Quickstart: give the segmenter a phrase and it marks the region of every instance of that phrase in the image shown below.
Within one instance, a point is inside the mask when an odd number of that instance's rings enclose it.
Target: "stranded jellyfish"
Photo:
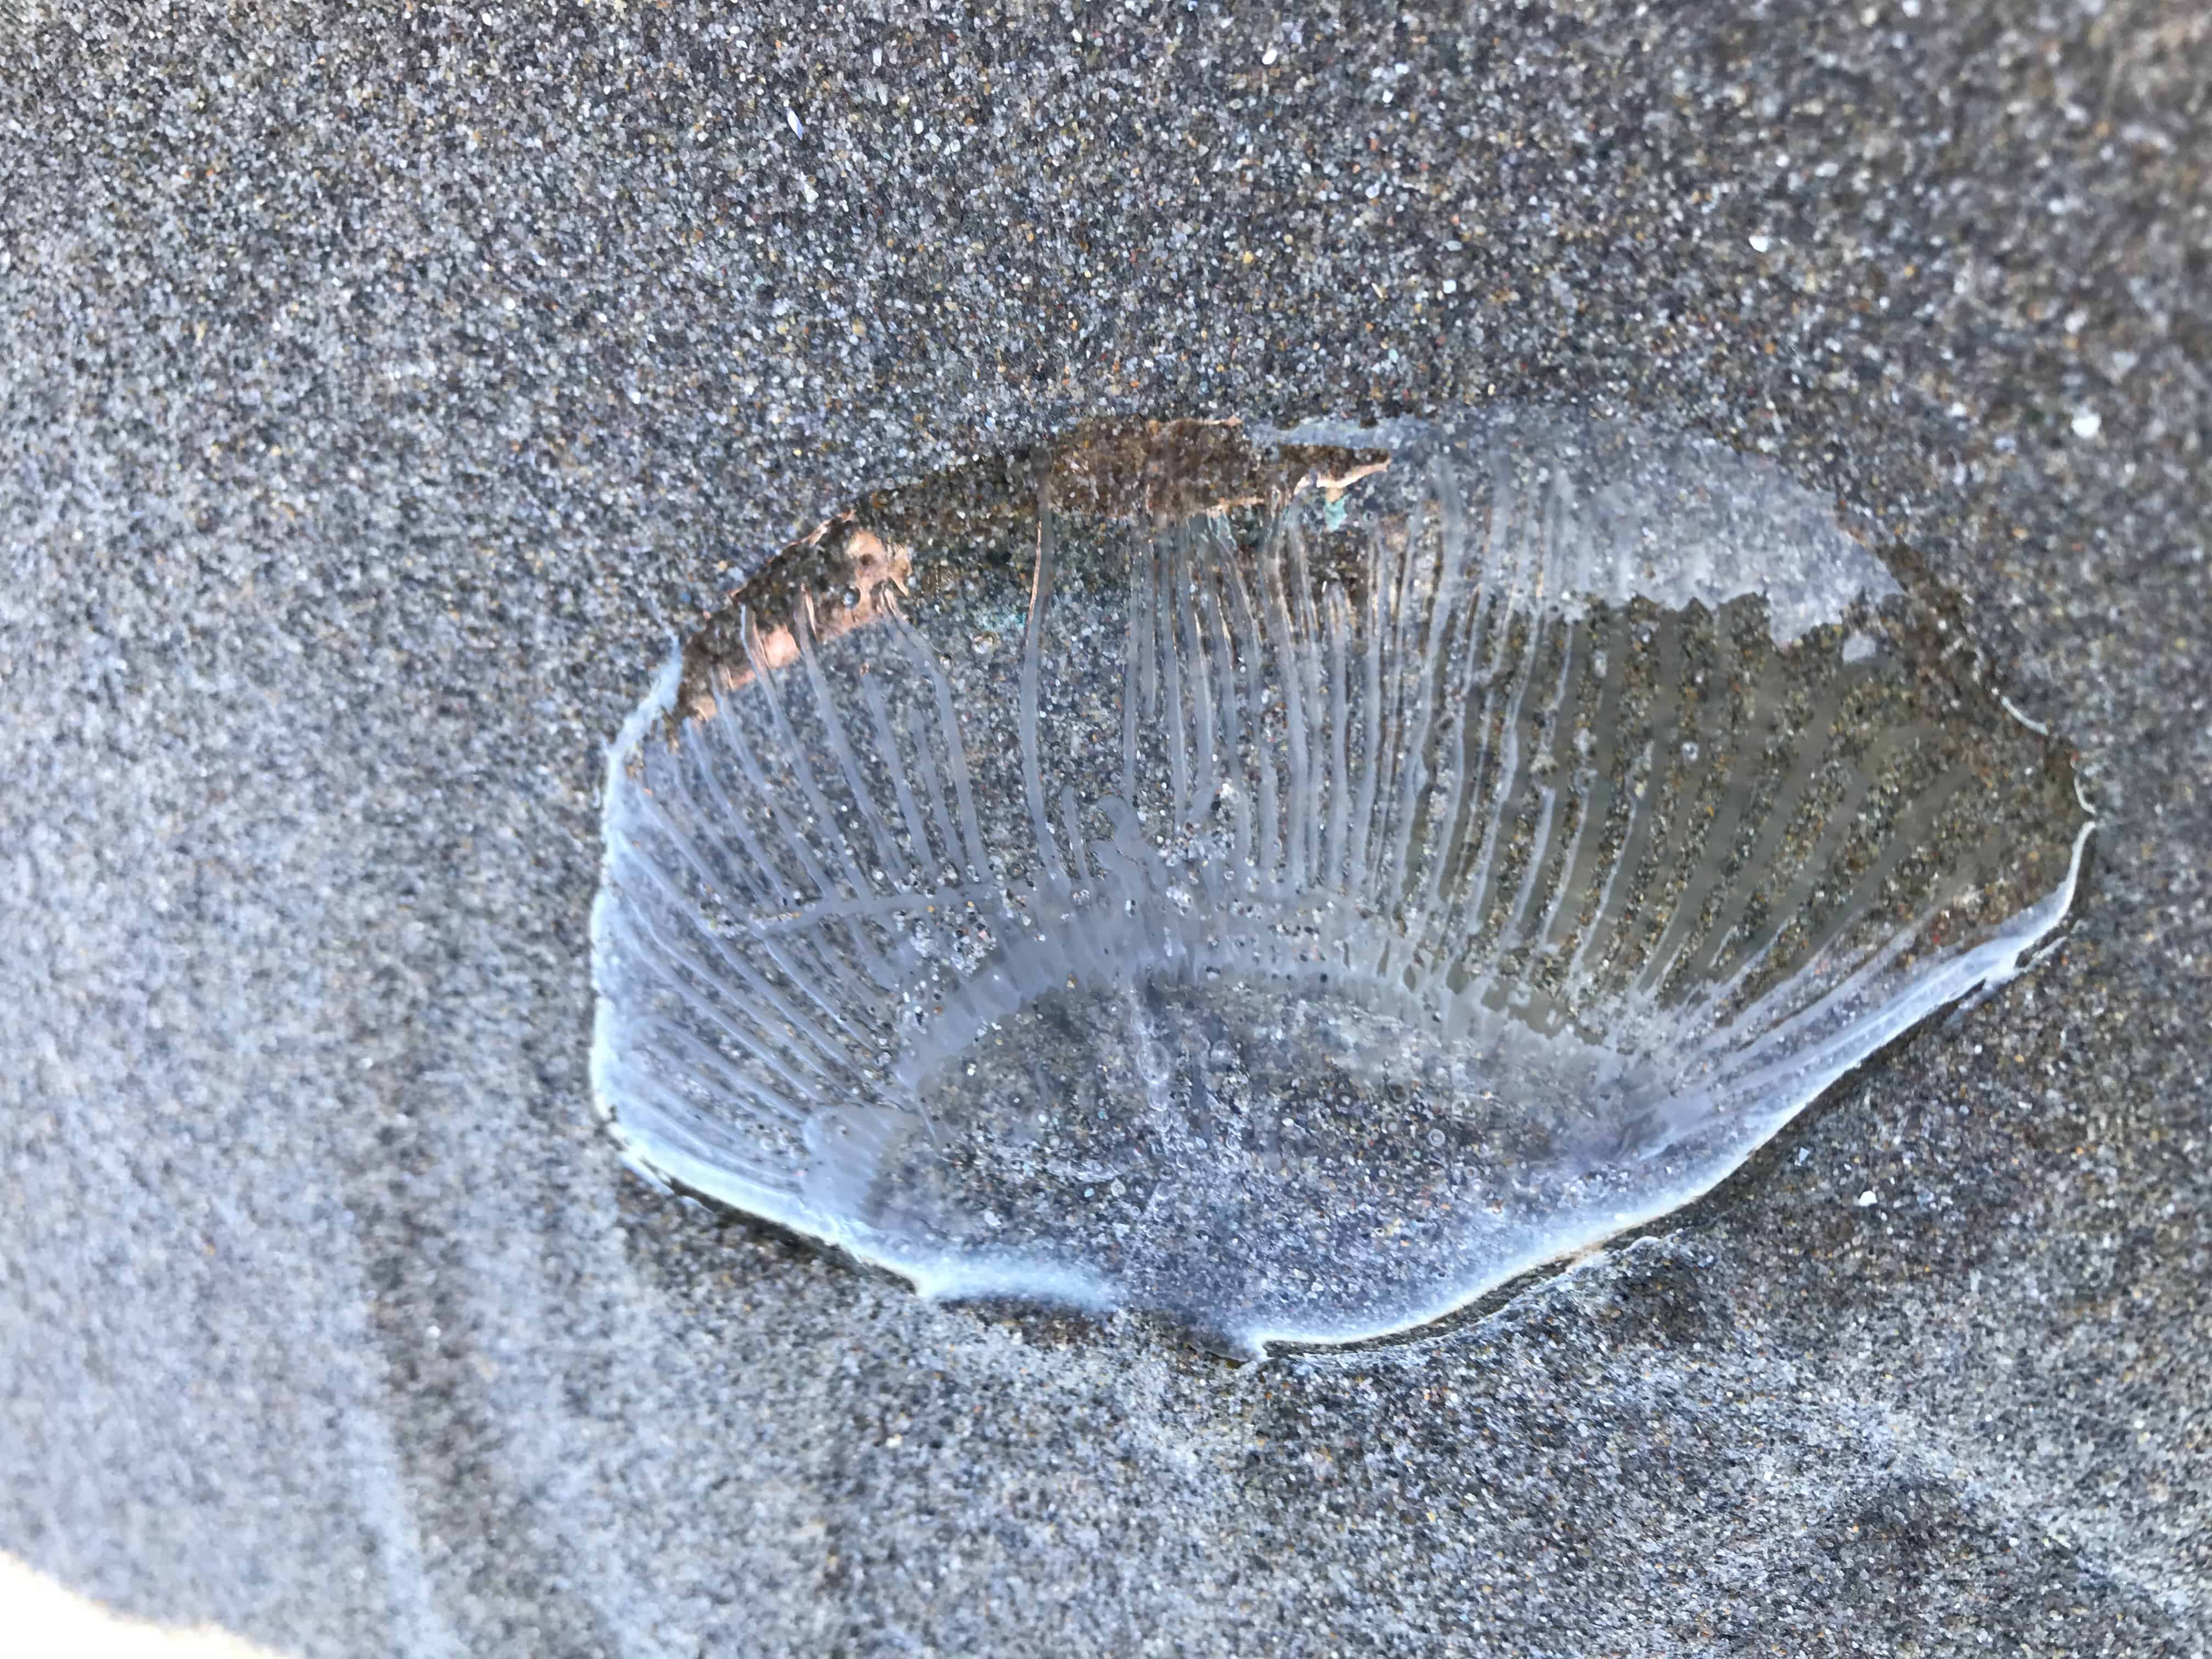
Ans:
[[[1492,408],[1434,420],[1265,431],[1197,421],[1100,428],[872,499],[776,556],[668,665],[615,744],[606,776],[604,878],[592,917],[596,1103],[641,1172],[895,1270],[930,1297],[1008,1297],[1170,1315],[1231,1352],[1406,1329],[1700,1195],[1841,1077],[1929,1014],[2014,975],[2065,915],[2089,828],[2065,751],[2010,713],[1965,641],[1774,466],[1638,422]]]

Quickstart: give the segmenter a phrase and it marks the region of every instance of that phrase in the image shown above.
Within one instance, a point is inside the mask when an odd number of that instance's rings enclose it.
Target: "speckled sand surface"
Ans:
[[[2212,23],[2192,4],[1612,7],[1231,13],[1160,6],[938,18],[680,8],[124,9],[0,21],[0,1534],[36,1568],[130,1611],[313,1654],[2201,1653],[2212,1644],[2212,1138],[2206,1082],[2212,460]],[[668,647],[761,551],[849,495],[1098,413],[1364,416],[1492,396],[1595,399],[1767,449],[1876,538],[1901,538],[2004,664],[2018,703],[2074,738],[2107,820],[2075,939],[2040,970],[1842,1096],[1691,1216],[1457,1328],[1406,1347],[1232,1368],[1140,1328],[927,1308],[900,1288],[656,1196],[624,1176],[588,1119],[586,951],[601,750]]]

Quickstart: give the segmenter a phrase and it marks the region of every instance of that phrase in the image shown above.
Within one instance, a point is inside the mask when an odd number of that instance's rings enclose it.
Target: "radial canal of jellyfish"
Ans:
[[[1703,1194],[1837,1080],[1934,1012],[2015,975],[2066,916],[2091,825],[2064,749],[2011,714],[1969,649],[1778,468],[1643,422],[1494,407],[1427,421],[1271,430],[1197,422],[1105,426],[872,499],[781,553],[669,663],[610,751],[593,945],[596,1104],[639,1171],[896,1271],[932,1297],[1003,1297],[1165,1313],[1229,1352],[1370,1338],[1427,1323],[1523,1273],[1650,1221]]]

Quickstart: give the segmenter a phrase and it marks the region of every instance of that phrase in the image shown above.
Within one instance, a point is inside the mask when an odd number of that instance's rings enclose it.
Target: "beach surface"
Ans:
[[[1309,19],[1211,4],[769,9],[616,3],[547,7],[0,8],[0,1550],[124,1613],[299,1654],[2202,1654],[2212,1648],[2212,1115],[2205,1060],[2212,860],[2212,21],[2189,3],[1318,7]],[[858,496],[1102,416],[1365,419],[1494,398],[1637,413],[1770,456],[1954,613],[2025,713],[2073,743],[2102,823],[2071,932],[2032,972],[1851,1082],[1692,1211],[1416,1341],[1234,1366],[1144,1322],[945,1307],[629,1176],[591,1115],[588,941],[605,748],[670,652],[769,551]]]

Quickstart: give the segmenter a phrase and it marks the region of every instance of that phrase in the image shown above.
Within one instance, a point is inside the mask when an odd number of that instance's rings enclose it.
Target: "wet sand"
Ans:
[[[635,6],[366,18],[343,9],[0,24],[0,1548],[118,1609],[301,1653],[1543,1653],[2203,1651],[2212,1571],[2206,898],[2212,262],[2212,28],[2178,4],[2051,14],[1924,1],[1865,8],[1346,11],[1335,24],[1161,7],[1073,21],[1048,8],[979,21]],[[1417,1344],[1231,1367],[1139,1323],[945,1308],[636,1183],[589,1119],[587,950],[602,749],[667,653],[762,556],[846,501],[1094,417],[1369,417],[1490,397],[1631,410],[1771,455],[1955,608],[2026,714],[2071,738],[2106,823],[2071,939],[2035,972],[1844,1090],[1680,1222]]]

